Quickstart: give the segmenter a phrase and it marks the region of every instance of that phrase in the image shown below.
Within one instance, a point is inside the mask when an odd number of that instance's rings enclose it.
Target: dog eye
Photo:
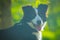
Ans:
[[[41,21],[38,20],[37,23],[39,26],[41,23]]]

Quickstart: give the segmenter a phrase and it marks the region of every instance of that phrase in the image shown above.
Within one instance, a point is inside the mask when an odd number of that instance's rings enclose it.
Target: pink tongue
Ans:
[[[37,30],[40,31],[41,29],[40,25],[39,27],[38,25]]]

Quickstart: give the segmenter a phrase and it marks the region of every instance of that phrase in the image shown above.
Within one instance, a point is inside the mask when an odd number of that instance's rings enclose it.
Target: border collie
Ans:
[[[42,35],[41,31],[44,29],[46,22],[46,13],[48,5],[42,4],[41,4],[37,7],[39,8],[34,8],[31,6],[26,6],[22,7],[24,15],[22,19],[19,23],[17,23],[12,27],[7,29],[1,30],[0,31],[0,40],[42,40]]]

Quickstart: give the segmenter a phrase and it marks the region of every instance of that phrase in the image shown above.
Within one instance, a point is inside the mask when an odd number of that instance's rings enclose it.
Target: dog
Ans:
[[[26,6],[22,7],[24,15],[22,19],[19,23],[17,23],[12,27],[7,29],[1,30],[0,31],[0,40],[39,40],[41,39],[38,39],[42,37],[37,37],[39,36],[35,35],[35,33],[40,33],[38,32],[44,28],[45,21],[46,23],[46,15],[45,17],[47,9],[48,6],[43,4],[41,4],[37,7],[39,8],[34,8],[31,6]],[[38,35],[39,35],[40,34],[38,34]]]

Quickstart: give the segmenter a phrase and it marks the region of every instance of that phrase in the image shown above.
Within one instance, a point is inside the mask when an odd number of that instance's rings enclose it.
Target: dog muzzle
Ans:
[[[37,9],[35,9],[36,15],[36,16],[29,24],[30,26],[38,31],[42,31],[44,28],[46,24],[46,20],[45,23],[42,18],[38,15],[38,13]]]

